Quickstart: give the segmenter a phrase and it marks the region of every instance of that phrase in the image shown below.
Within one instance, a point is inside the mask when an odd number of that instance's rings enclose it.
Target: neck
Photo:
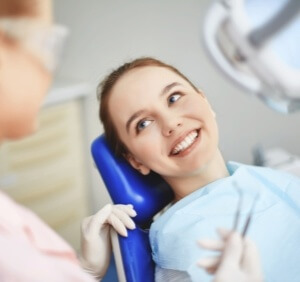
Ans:
[[[169,179],[165,179],[172,188],[174,192],[175,196],[175,201],[179,200],[193,192],[219,179],[226,178],[224,177],[230,176],[223,158],[219,150],[217,150],[215,157],[197,172],[193,174]]]

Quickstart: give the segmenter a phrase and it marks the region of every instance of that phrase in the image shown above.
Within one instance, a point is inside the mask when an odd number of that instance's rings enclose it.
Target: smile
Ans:
[[[171,151],[170,155],[177,155],[182,152],[183,152],[193,145],[195,142],[199,134],[199,130],[194,130],[188,134],[184,139],[174,146],[172,150]]]

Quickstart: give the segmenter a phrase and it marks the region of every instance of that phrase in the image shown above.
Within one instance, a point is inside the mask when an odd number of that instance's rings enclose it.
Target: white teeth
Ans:
[[[195,130],[186,136],[184,140],[183,140],[178,144],[175,147],[172,151],[171,155],[177,154],[182,151],[186,149],[192,145],[197,137],[198,136],[198,132]]]

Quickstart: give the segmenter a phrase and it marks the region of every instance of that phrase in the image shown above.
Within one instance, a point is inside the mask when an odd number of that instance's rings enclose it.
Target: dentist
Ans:
[[[93,277],[99,280],[104,276],[109,263],[111,252],[109,237],[109,228],[115,228],[117,232],[124,236],[128,235],[126,228],[134,229],[135,225],[131,218],[136,215],[131,205],[107,205],[96,214],[83,220],[81,231],[82,237],[81,255],[78,259],[73,249],[61,238],[35,215],[29,210],[17,204],[0,190],[0,281],[63,281],[94,281]],[[61,45],[65,32],[63,28],[52,24],[51,0],[0,0],[0,142],[10,139],[20,139],[35,131],[37,127],[37,116],[44,97],[50,85],[53,72],[56,64],[57,48]],[[80,267],[79,261],[85,270]]]

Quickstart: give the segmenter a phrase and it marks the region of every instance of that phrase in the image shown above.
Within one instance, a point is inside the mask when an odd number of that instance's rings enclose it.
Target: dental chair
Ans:
[[[137,212],[137,216],[133,218],[136,224],[136,230],[128,230],[128,237],[119,236],[113,229],[111,232],[111,238],[114,256],[116,264],[118,278],[119,282],[154,282],[154,275],[155,265],[152,259],[148,233],[153,216],[163,209],[173,198],[173,194],[169,186],[157,174],[151,173],[146,176],[142,175],[130,166],[124,158],[116,158],[108,145],[104,135],[101,135],[93,141],[91,149],[93,158],[100,174],[104,182],[114,204],[132,204]]]

